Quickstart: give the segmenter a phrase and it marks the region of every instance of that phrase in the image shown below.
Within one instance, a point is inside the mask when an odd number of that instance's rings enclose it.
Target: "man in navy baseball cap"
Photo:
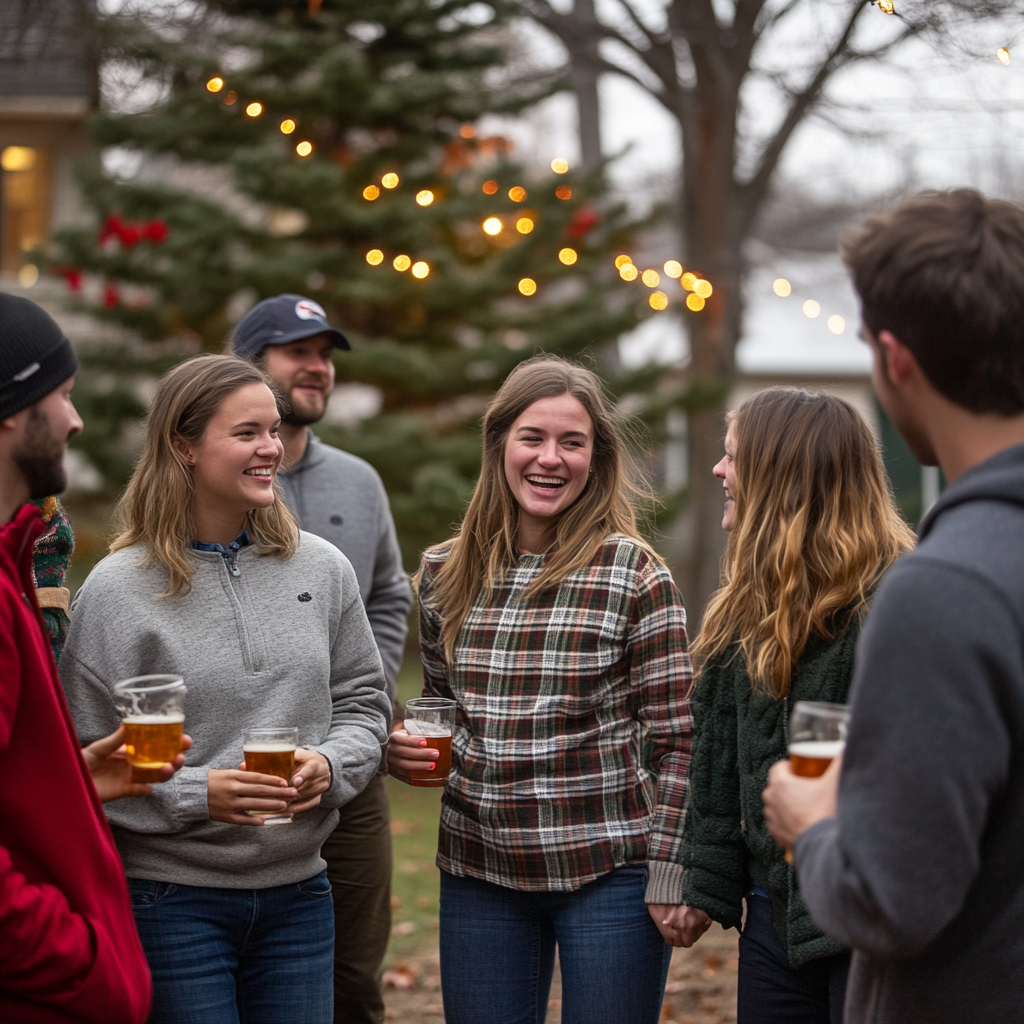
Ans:
[[[349,350],[351,346],[342,332],[330,325],[322,307],[314,301],[296,294],[283,294],[262,301],[252,308],[238,324],[234,335],[233,348],[236,354],[250,359],[258,358],[266,347],[288,343],[323,334],[330,339],[335,347]]]

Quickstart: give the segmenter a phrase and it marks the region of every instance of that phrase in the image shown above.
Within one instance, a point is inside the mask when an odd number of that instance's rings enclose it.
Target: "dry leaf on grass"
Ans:
[[[392,937],[403,937],[413,934],[416,930],[416,923],[409,921],[396,923],[392,928],[391,933]]]

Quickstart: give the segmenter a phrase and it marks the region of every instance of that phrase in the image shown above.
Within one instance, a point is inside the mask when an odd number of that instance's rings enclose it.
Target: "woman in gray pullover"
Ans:
[[[388,732],[390,707],[384,676],[351,565],[336,547],[299,529],[278,492],[280,402],[262,371],[231,356],[201,356],[178,366],[161,379],[148,422],[146,447],[119,507],[120,532],[77,596],[60,673],[82,742],[108,734],[119,724],[111,689],[118,680],[147,673],[178,673],[187,681],[186,720],[194,742],[183,770],[148,796],[109,805],[108,815],[129,880],[135,916],[155,984],[151,1024],[237,1024],[238,1019],[327,1024],[332,1020],[333,919],[330,889],[318,850],[338,819],[336,809],[361,791],[376,772]],[[291,782],[242,770],[242,729],[261,726],[298,726],[301,746]],[[286,827],[267,827],[262,816],[288,809],[294,818]]]

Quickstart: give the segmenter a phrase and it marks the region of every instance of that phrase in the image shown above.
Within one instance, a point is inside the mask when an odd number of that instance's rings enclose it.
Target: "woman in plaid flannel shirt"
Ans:
[[[690,746],[690,669],[682,601],[666,567],[638,534],[634,506],[645,491],[630,481],[622,432],[594,373],[561,359],[543,355],[519,365],[497,393],[485,416],[483,466],[475,492],[457,537],[426,552],[418,576],[425,694],[456,699],[458,714],[450,777],[443,797],[439,841],[442,986],[447,1024],[540,1024],[544,1020],[557,945],[563,984],[562,1024],[653,1024],[658,1020],[671,949],[681,937],[664,921],[681,901],[680,837]],[[388,767],[401,780],[439,754],[400,726],[392,735]]]

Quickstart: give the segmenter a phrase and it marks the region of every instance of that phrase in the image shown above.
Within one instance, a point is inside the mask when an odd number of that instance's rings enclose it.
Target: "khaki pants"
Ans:
[[[382,1024],[385,1015],[380,986],[381,967],[390,936],[391,918],[390,904],[392,861],[389,800],[386,777],[375,777],[364,792],[341,808],[338,826],[324,844],[321,853],[327,864],[328,877],[332,885],[335,917],[334,1024]]]

